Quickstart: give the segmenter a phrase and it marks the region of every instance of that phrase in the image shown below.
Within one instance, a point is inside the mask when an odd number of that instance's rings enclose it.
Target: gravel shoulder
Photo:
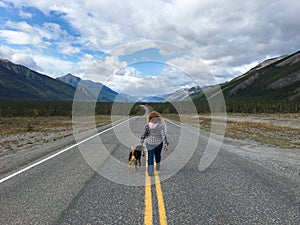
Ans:
[[[215,115],[213,119],[214,125],[214,130],[216,134],[220,134],[225,131],[221,129],[226,127],[223,142],[224,150],[238,155],[246,159],[262,166],[266,169],[276,173],[281,176],[287,177],[294,182],[300,183],[300,114],[227,114],[227,116],[221,115]],[[205,114],[207,115],[181,115],[181,120],[193,126],[200,127],[204,134],[208,137],[212,126],[212,116]],[[169,115],[168,117],[177,121],[180,119],[175,115]]]
[[[5,175],[10,173],[15,170],[26,166],[31,163],[34,163],[35,161],[47,156],[76,143],[72,127],[72,122],[70,118],[41,118],[38,120],[30,120],[34,130],[27,131],[27,125],[22,118],[8,118],[5,122],[3,118],[1,122],[2,129],[11,122],[10,126],[4,131],[2,130],[0,148],[0,177],[5,177]],[[99,132],[106,129],[111,126],[109,117],[101,118],[97,118],[96,125],[97,129]],[[91,134],[89,128],[82,125],[83,129],[81,130],[79,135],[81,140],[88,138]],[[116,117],[114,121],[122,118],[120,117]],[[16,121],[11,124],[12,120]]]
[[[289,178],[292,182],[296,182],[300,184],[300,149],[284,149],[277,147],[270,146],[266,145],[253,141],[238,140],[230,138],[224,138],[224,150],[238,155],[257,164],[258,164],[266,169],[271,171],[281,176]]]

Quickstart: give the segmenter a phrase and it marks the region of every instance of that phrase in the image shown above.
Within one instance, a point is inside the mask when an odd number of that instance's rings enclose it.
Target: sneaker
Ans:
[[[156,166],[156,171],[159,171],[160,169],[160,163],[157,163]]]

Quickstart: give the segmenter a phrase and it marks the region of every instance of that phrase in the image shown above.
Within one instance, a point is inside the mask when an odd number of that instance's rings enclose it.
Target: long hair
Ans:
[[[149,113],[147,117],[147,122],[149,123],[153,118],[157,118],[159,123],[160,122],[162,121],[161,116],[157,111],[153,111]]]

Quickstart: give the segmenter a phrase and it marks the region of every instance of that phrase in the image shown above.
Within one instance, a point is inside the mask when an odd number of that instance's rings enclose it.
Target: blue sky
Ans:
[[[93,0],[64,1],[34,0],[0,0],[0,58],[4,58],[26,66],[32,69],[55,78],[70,73],[82,78],[104,83],[117,91],[125,90],[135,95],[156,95],[162,92],[170,92],[192,85],[198,85],[202,86],[224,82],[242,74],[260,62],[269,58],[293,53],[300,50],[300,2],[292,0],[259,0],[247,1],[225,0],[204,0],[200,1],[186,0],[163,1],[159,0],[148,1],[144,0],[125,1]]]

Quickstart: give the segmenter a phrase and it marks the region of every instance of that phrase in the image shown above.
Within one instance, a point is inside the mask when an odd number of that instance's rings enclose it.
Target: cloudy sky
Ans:
[[[198,85],[203,86],[227,81],[245,72],[263,60],[270,58],[293,53],[300,50],[300,2],[293,0],[254,0],[250,1],[230,0],[142,0],[122,1],[100,0],[66,0],[62,1],[36,0],[0,0],[0,58],[4,58],[55,78],[70,73],[85,79],[89,79],[106,84],[115,90],[135,95],[149,95],[170,92],[180,88]]]

